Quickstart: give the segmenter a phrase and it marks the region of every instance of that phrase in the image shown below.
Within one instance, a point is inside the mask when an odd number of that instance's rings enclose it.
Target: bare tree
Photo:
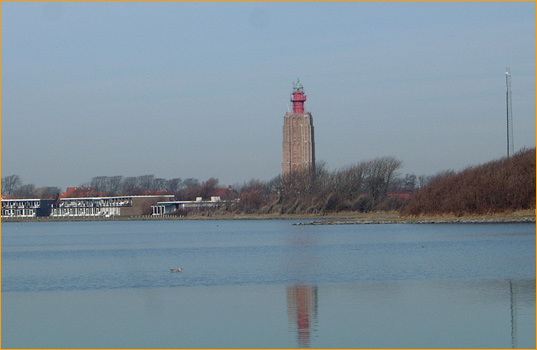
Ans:
[[[13,195],[16,190],[22,185],[22,182],[19,176],[20,175],[11,175],[9,176],[3,177],[1,180],[1,194],[4,195]]]
[[[154,189],[154,175],[143,175],[138,177],[138,185],[142,191],[150,191]]]
[[[28,184],[27,185],[23,185],[17,188],[13,193],[13,195],[19,198],[34,198],[38,197],[38,193],[34,184]]]
[[[198,186],[200,183],[198,179],[194,178],[188,178],[186,179],[185,179],[183,183],[184,183],[184,187],[187,189],[191,187]]]
[[[88,186],[93,188],[99,192],[108,192],[108,177],[106,176],[97,176],[92,178]]]
[[[402,166],[402,162],[392,157],[384,157],[375,159],[366,163],[365,176],[366,174],[366,184],[373,199],[375,204],[378,203],[381,198],[385,196],[392,180],[395,175],[395,171]]]
[[[251,179],[251,180],[239,186],[235,186],[238,191],[242,194],[243,193],[247,193],[251,192],[256,191],[263,194],[268,194],[270,193],[270,189],[268,188],[267,183],[256,179]]]
[[[165,191],[167,188],[167,180],[163,178],[155,178],[153,182],[152,190],[155,191]]]
[[[357,198],[362,189],[364,179],[364,175],[366,164],[364,163],[359,163],[355,165],[336,172],[333,176],[334,180],[333,187],[335,193],[339,196],[349,200],[353,200]]]
[[[123,176],[113,176],[109,178],[108,191],[110,195],[117,195],[121,193],[122,188]]]
[[[136,177],[127,177],[123,180],[122,189],[122,193],[128,195],[134,195],[142,193],[138,185],[138,181]]]
[[[176,193],[184,189],[184,185],[182,179],[180,178],[176,178],[168,180],[167,181],[166,186],[166,190],[173,193]]]
[[[190,186],[183,190],[177,195],[178,199],[187,200],[192,200],[198,197],[207,198],[213,194],[215,190],[218,185],[219,180],[215,178],[210,178],[210,179],[200,184],[199,184],[198,180],[194,179],[186,179],[185,182],[189,181],[189,185],[198,182],[198,185],[194,185]]]
[[[42,187],[37,189],[37,192],[38,198],[47,199],[57,199],[61,193],[61,189],[58,187]]]

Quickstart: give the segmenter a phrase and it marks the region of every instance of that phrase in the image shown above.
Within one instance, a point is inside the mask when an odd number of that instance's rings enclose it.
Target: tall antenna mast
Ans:
[[[508,158],[512,156],[514,150],[513,133],[512,124],[513,124],[512,117],[513,119],[512,112],[512,100],[511,81],[511,77],[510,68],[506,68],[506,73],[505,71],[506,79],[506,99],[507,121],[507,156]]]

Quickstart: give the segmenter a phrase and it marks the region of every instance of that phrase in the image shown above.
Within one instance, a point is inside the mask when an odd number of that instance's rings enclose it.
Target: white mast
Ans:
[[[514,148],[512,124],[513,124],[512,108],[512,104],[511,77],[510,68],[506,68],[506,73],[505,71],[506,79],[506,98],[507,120],[507,158],[511,157],[513,154]]]

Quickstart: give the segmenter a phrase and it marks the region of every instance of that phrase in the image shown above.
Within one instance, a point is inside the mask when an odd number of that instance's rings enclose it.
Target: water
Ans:
[[[2,223],[2,348],[422,348],[535,348],[535,224],[354,225],[342,226],[293,226],[290,220],[261,221],[183,221],[12,223]],[[183,267],[183,273],[171,273],[170,268]]]

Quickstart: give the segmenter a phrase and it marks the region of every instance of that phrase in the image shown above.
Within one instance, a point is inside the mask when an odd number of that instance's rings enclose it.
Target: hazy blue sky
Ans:
[[[314,117],[317,161],[325,161],[331,170],[380,156],[393,156],[405,163],[400,172],[428,176],[447,169],[458,170],[506,156],[505,67],[511,67],[512,78],[515,149],[535,146],[536,3],[532,2],[337,2],[26,2],[1,2],[1,134],[2,176],[19,174],[24,183],[65,187],[79,185],[98,175],[135,176],[149,174],[169,179],[174,177],[219,178],[223,185],[242,183],[250,179],[269,180],[281,172],[283,119],[294,79],[300,78],[308,98],[306,107]]]

